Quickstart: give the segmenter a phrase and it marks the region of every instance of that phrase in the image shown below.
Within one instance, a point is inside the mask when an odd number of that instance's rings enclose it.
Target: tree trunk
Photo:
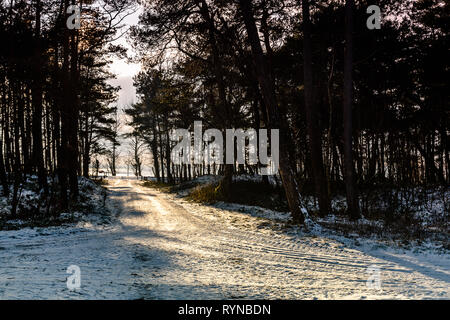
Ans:
[[[89,126],[88,115],[88,111],[86,111],[85,120],[84,144],[83,161],[83,176],[87,178],[89,178],[89,171],[90,155],[90,151]]]
[[[3,143],[0,139],[0,182],[2,186],[3,190],[3,195],[6,197],[10,196],[9,195],[9,188],[7,180],[5,168],[3,158]]]
[[[44,188],[46,194],[48,191],[47,181],[43,158],[42,133],[42,97],[43,91],[41,66],[42,62],[41,43],[40,36],[41,4],[40,0],[36,0],[36,14],[35,18],[36,20],[35,33],[36,45],[34,61],[34,76],[32,88],[32,93],[33,115],[32,119],[33,127],[32,125],[33,143],[33,164],[37,170],[38,174],[38,181],[40,188]]]
[[[355,186],[352,140],[352,111],[353,89],[352,69],[353,59],[353,14],[354,0],[346,0],[345,11],[346,18],[345,27],[345,41],[346,45],[344,61],[344,103],[343,107],[344,129],[344,159],[346,192],[348,211],[351,219],[356,219],[360,218],[360,214],[357,193]]]
[[[24,88],[26,87],[19,83],[16,89],[17,91],[18,115],[17,115],[19,123],[20,133],[22,142],[21,147],[23,162],[24,174],[31,174],[31,166],[30,168],[31,163],[29,157],[29,143],[27,140],[28,136],[26,132],[25,121],[25,110],[26,102],[24,98]],[[34,119],[34,113],[33,115],[33,121]]]
[[[324,171],[321,141],[321,136],[317,117],[317,113],[313,106],[313,85],[312,62],[311,34],[310,27],[309,2],[308,0],[302,0],[303,28],[304,43],[303,43],[304,75],[304,85],[305,107],[307,122],[307,129],[309,137],[309,149],[311,157],[311,165],[314,182],[315,192],[319,202],[320,215],[323,216],[327,215],[330,211],[330,202],[327,183]]]
[[[166,114],[164,119],[165,125],[166,152],[165,153],[166,159],[166,163],[168,182],[169,184],[173,184],[173,178],[171,170],[171,153],[170,142],[169,131],[168,118],[168,114]]]
[[[79,101],[78,86],[79,82],[78,59],[78,32],[76,28],[71,31],[71,42],[70,77],[71,82],[70,89],[70,94],[71,98],[70,103],[68,125],[69,125],[68,132],[68,149],[69,153],[68,162],[68,171],[71,200],[77,200],[79,192],[78,187],[78,170],[79,166],[78,159],[78,119]],[[72,0],[72,5],[76,5],[75,0]]]
[[[69,166],[70,148],[69,144],[70,126],[70,119],[71,113],[70,111],[73,97],[71,96],[69,64],[69,31],[66,26],[62,26],[63,30],[63,41],[62,50],[63,59],[62,68],[62,89],[63,99],[59,99],[61,114],[61,143],[58,152],[58,178],[60,186],[60,197],[62,209],[68,209],[68,199],[67,195],[68,187],[67,182]],[[69,0],[62,0],[64,3],[64,21],[68,19],[67,9],[69,5]]]
[[[268,116],[268,125],[269,129],[280,129],[280,167],[279,169],[292,217],[295,222],[300,223],[304,223],[306,211],[302,211],[301,198],[295,178],[294,171],[291,167],[289,159],[288,146],[285,144],[290,140],[286,139],[288,133],[285,126],[282,126],[281,119],[279,112],[273,81],[270,69],[264,56],[257,29],[253,13],[252,4],[250,0],[240,0],[239,2],[247,32],[249,42],[251,46],[253,59],[257,77]]]
[[[230,107],[227,100],[225,88],[224,73],[222,67],[222,60],[215,34],[216,33],[216,29],[213,18],[210,14],[208,6],[205,0],[196,0],[197,5],[200,9],[203,18],[207,24],[208,28],[209,41],[212,51],[212,62],[215,79],[218,87],[220,112],[214,114],[225,114],[225,121],[219,119],[215,119],[218,123],[222,122],[223,126],[223,129],[231,128],[232,122],[230,112]],[[231,193],[231,189],[233,172],[233,164],[225,164],[224,177],[219,186],[218,190],[222,193],[225,198],[229,197]]]
[[[159,163],[158,156],[157,134],[157,133],[155,120],[152,123],[152,133],[153,137],[151,141],[151,148],[153,160],[154,171],[155,177],[156,175],[157,182],[160,182],[161,180]]]

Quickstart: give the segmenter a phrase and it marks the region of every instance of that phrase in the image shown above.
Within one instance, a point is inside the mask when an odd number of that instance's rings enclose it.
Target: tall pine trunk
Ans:
[[[311,160],[312,175],[313,177],[316,196],[318,197],[320,214],[322,216],[327,215],[330,211],[331,206],[328,191],[328,185],[324,171],[322,151],[321,136],[317,114],[317,110],[314,109],[313,102],[313,84],[312,61],[312,55],[309,0],[302,0],[303,30],[303,35],[304,39],[303,43],[304,77],[304,86],[305,106],[307,125],[307,129],[309,137],[309,148]]]
[[[0,182],[2,186],[3,190],[3,195],[7,197],[9,196],[9,188],[7,180],[5,168],[3,158],[3,141],[0,140]]]
[[[46,174],[44,165],[43,152],[42,129],[42,93],[43,88],[41,70],[42,58],[40,34],[41,25],[40,21],[41,17],[41,0],[36,0],[35,33],[35,38],[36,44],[34,60],[34,76],[32,88],[32,101],[33,109],[32,124],[33,146],[33,164],[37,170],[38,176],[38,180],[40,188],[44,188],[46,194],[48,190]]]
[[[63,28],[62,53],[63,58],[62,69],[62,85],[63,99],[59,100],[61,112],[61,143],[58,152],[58,166],[59,164],[58,172],[58,176],[60,187],[60,197],[62,210],[68,208],[68,194],[67,196],[68,188],[69,160],[71,154],[69,142],[70,131],[70,121],[72,102],[69,63],[69,37],[70,39],[69,30],[64,23],[61,27]],[[69,5],[69,0],[62,0],[64,3],[64,22],[68,19],[67,9]]]
[[[353,64],[353,14],[354,0],[346,0],[345,11],[346,18],[345,21],[345,42],[346,44],[344,62],[344,100],[343,104],[344,134],[344,159],[346,192],[348,211],[351,219],[358,219],[360,215],[357,193],[355,186],[352,139],[352,111],[353,89],[352,64]]]
[[[157,134],[156,122],[153,118],[152,123],[152,138],[150,143],[151,145],[151,149],[153,161],[154,173],[158,182],[161,182],[160,166],[159,165],[158,151]]]
[[[216,29],[213,18],[210,13],[206,0],[196,0],[197,5],[200,9],[201,15],[207,24],[208,30],[209,42],[212,52],[212,62],[215,79],[218,87],[219,103],[220,108],[219,112],[213,114],[220,114],[224,115],[225,121],[222,119],[215,119],[219,124],[222,120],[223,129],[231,128],[232,124],[229,104],[227,100],[226,91],[226,84],[225,84],[221,53],[219,49],[218,42],[216,38]],[[218,191],[226,198],[229,198],[231,194],[231,190],[234,167],[233,164],[225,164],[224,176],[219,185]]]
[[[279,110],[272,76],[270,68],[264,56],[255,21],[252,4],[250,0],[240,0],[239,2],[247,32],[249,42],[251,46],[253,59],[257,77],[268,116],[268,127],[271,129],[280,129],[280,151],[279,149],[280,160],[279,169],[289,206],[293,219],[297,223],[304,223],[306,211],[302,211],[301,198],[295,178],[294,171],[289,160],[288,143],[288,133],[286,129],[286,125],[282,125],[281,116]]]
[[[69,104],[70,106],[69,110],[68,131],[68,149],[69,153],[68,162],[68,167],[69,185],[71,197],[72,200],[77,200],[79,192],[78,187],[79,156],[78,143],[78,121],[79,99],[79,81],[78,58],[78,30],[76,29],[71,30],[70,57],[70,78],[71,82],[70,89],[70,95],[71,99]],[[76,4],[75,0],[72,0],[72,5]]]

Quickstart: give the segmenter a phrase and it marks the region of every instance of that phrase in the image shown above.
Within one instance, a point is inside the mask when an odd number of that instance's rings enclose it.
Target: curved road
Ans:
[[[381,249],[365,250],[351,247],[325,236],[306,236],[267,227],[271,222],[243,213],[189,203],[173,196],[142,187],[137,180],[110,180],[108,206],[117,217],[112,224],[80,224],[75,227],[66,227],[0,232],[0,298],[7,299],[15,298],[98,299],[112,298],[121,299],[297,299],[432,298],[449,298],[450,271],[448,254],[440,256],[421,254],[409,255]],[[81,289],[71,292],[66,288],[66,268],[71,265],[78,265],[81,271]],[[368,266],[380,269],[381,289],[367,288]]]

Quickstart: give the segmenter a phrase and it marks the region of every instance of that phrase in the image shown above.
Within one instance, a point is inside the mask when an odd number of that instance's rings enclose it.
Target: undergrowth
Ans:
[[[319,220],[324,226],[346,234],[356,233],[367,236],[374,235],[381,237],[389,236],[401,241],[417,240],[431,238],[442,240],[448,235],[448,193],[439,188],[435,188],[423,190],[404,188],[395,189],[391,186],[390,188],[374,188],[374,190],[361,190],[360,199],[361,210],[367,222],[355,224],[348,221],[347,217],[345,195],[335,189],[333,200],[333,208],[329,216]],[[219,181],[211,181],[203,184],[194,180],[175,185],[147,181],[143,184],[148,187],[154,187],[166,192],[176,193],[189,200],[209,205],[219,202],[226,202],[259,207],[282,212],[288,212],[289,210],[283,187],[252,180],[238,180],[233,182],[230,195],[226,197],[220,192]],[[317,203],[306,187],[302,191],[305,205],[312,216],[317,210]]]

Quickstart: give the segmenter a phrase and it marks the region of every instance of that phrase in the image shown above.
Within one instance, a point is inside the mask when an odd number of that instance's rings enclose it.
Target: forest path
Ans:
[[[142,187],[137,180],[110,179],[108,207],[117,214],[117,222],[110,225],[81,225],[69,228],[54,228],[0,232],[0,298],[64,298],[93,299],[113,298],[122,299],[136,298],[157,299],[307,299],[422,298],[449,298],[450,271],[448,254],[429,260],[426,254],[405,255],[387,250],[358,250],[324,236],[298,236],[257,226],[261,224],[261,219],[242,213],[218,210],[212,207],[188,203],[168,194]],[[81,270],[81,288],[74,293],[66,289],[66,270],[69,265],[78,265]],[[367,288],[367,269],[370,265],[380,268],[381,290]]]

